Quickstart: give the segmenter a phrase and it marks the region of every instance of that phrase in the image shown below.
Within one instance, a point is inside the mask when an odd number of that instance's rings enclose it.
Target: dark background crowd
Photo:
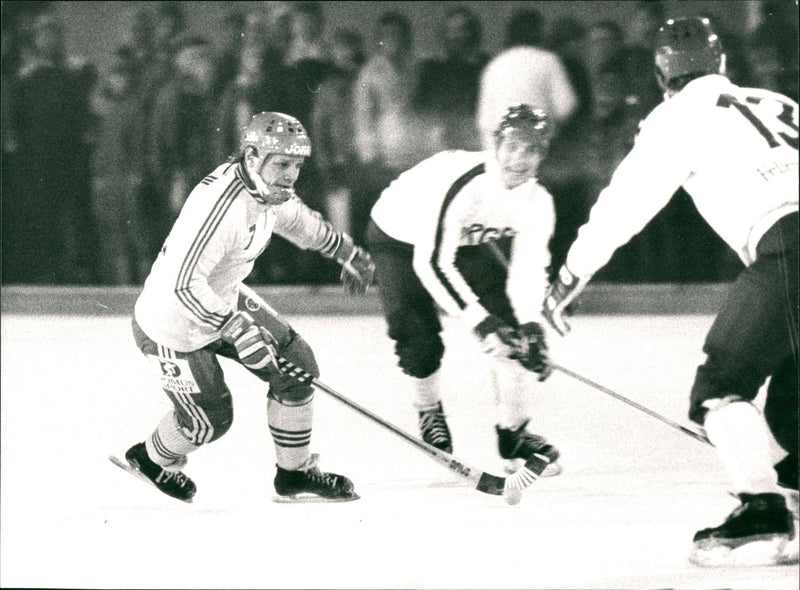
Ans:
[[[132,16],[130,38],[110,49],[106,71],[66,50],[64,25],[51,2],[2,2],[2,282],[6,284],[141,284],[192,186],[236,151],[241,127],[253,114],[266,110],[292,114],[308,127],[314,150],[295,188],[305,201],[361,242],[371,206],[394,176],[442,149],[482,149],[475,118],[482,71],[497,52],[525,44],[557,57],[575,99],[568,113],[558,119],[551,150],[540,171],[540,182],[551,191],[556,204],[557,228],[550,247],[556,269],[595,200],[634,141],[639,121],[662,99],[653,75],[651,38],[668,13],[658,0],[628,2],[627,28],[610,19],[594,19],[588,2],[585,18],[569,16],[547,19],[536,3],[517,3],[505,26],[502,50],[488,51],[481,18],[472,3],[448,6],[440,21],[440,53],[419,59],[414,52],[415,29],[399,1],[378,16],[367,36],[356,28],[332,28],[327,25],[323,2],[289,2],[231,8],[213,28],[213,38],[196,35],[186,24],[187,2],[143,2]],[[601,271],[596,280],[627,282],[712,282],[730,280],[739,270],[738,259],[705,224],[685,193],[678,191],[668,206]],[[730,77],[737,84],[767,88],[798,99],[798,32],[796,3],[790,0],[760,1],[758,21],[746,36],[722,30]],[[314,253],[301,252],[276,236],[249,280],[257,284],[326,283],[337,279],[334,266]]]

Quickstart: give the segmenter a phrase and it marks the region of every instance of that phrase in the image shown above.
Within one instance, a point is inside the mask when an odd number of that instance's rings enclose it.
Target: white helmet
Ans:
[[[311,143],[304,127],[296,118],[282,113],[274,112],[262,112],[253,116],[241,133],[240,152],[243,156],[247,148],[254,148],[258,162],[254,170],[248,170],[249,176],[263,198],[275,203],[279,203],[287,200],[294,195],[293,190],[278,186],[266,184],[259,173],[267,157],[272,154],[303,157],[308,157],[311,153]]]

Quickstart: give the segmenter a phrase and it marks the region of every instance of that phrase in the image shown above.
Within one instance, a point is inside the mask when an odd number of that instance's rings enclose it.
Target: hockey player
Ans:
[[[219,357],[232,358],[269,386],[267,398],[268,425],[275,445],[277,469],[274,485],[279,498],[342,501],[357,499],[352,482],[344,476],[319,471],[316,454],[310,454],[312,419],[312,388],[278,371],[276,359],[279,355],[315,375],[320,374],[311,348],[285,320],[249,293],[242,284],[274,232],[304,249],[315,250],[342,263],[342,280],[351,293],[365,293],[375,271],[368,253],[354,244],[349,236],[337,232],[320,214],[308,208],[292,190],[312,146],[304,128],[297,119],[281,113],[263,112],[252,117],[245,129],[238,158],[211,171],[190,193],[150,273],[135,306],[132,329],[137,345],[151,361],[174,407],[146,440],[131,447],[125,456],[131,467],[166,494],[190,502],[197,486],[182,471],[189,454],[226,434],[233,421],[232,397],[223,377]]]
[[[544,301],[545,316],[562,335],[568,330],[561,313],[618,248],[641,230],[681,185],[690,193],[699,212],[727,244],[737,252],[746,267],[732,287],[704,342],[705,362],[698,368],[691,393],[689,418],[702,426],[716,449],[742,504],[720,526],[701,530],[695,535],[691,560],[704,566],[749,561],[760,565],[782,562],[781,549],[796,533],[779,484],[796,503],[798,481],[798,105],[783,95],[759,89],[735,87],[725,75],[725,55],[707,18],[691,17],[667,21],[657,32],[655,57],[656,75],[666,98],[643,122],[636,143],[599,196]],[[774,466],[768,450],[768,428],[788,454]],[[763,415],[752,403],[766,379],[770,378]]]
[[[402,371],[411,377],[414,387],[413,405],[417,409],[422,440],[446,452],[452,452],[451,436],[442,407],[439,370],[444,351],[437,306],[464,322],[490,356],[489,365],[495,386],[498,446],[501,457],[518,464],[536,453],[546,455],[554,464],[560,453],[542,437],[526,430],[530,417],[526,410],[525,370],[532,371],[543,381],[551,372],[538,301],[544,295],[549,257],[548,242],[554,229],[554,208],[550,194],[534,180],[550,135],[545,114],[524,104],[510,107],[495,132],[495,149],[484,152],[446,151],[433,156],[400,175],[382,194],[372,210],[366,238],[374,258],[384,313]],[[510,260],[507,271],[492,255],[487,243],[502,248]]]

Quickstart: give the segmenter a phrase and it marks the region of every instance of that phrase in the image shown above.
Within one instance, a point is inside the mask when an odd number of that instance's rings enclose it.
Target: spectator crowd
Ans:
[[[4,2],[2,25],[2,283],[7,284],[141,284],[190,190],[217,165],[232,156],[240,142],[239,131],[253,114],[267,110],[292,114],[307,126],[314,149],[295,188],[303,200],[361,243],[371,207],[395,176],[436,152],[446,149],[486,150],[497,110],[511,102],[528,102],[545,109],[557,127],[548,157],[541,167],[540,181],[554,196],[558,224],[550,248],[556,270],[593,203],[634,141],[639,121],[662,99],[653,74],[651,38],[667,14],[660,1],[632,1],[626,30],[614,21],[566,17],[547,22],[535,5],[514,11],[506,24],[503,48],[494,55],[486,50],[480,17],[469,3],[447,9],[440,23],[441,54],[421,60],[416,58],[413,22],[399,8],[380,15],[368,37],[354,29],[329,30],[322,2],[255,3],[247,12],[230,11],[215,29],[215,38],[198,37],[188,30],[181,2],[144,2],[129,22],[129,40],[113,50],[113,64],[101,76],[93,65],[66,53],[63,24],[51,2]],[[619,251],[597,279],[626,282],[704,282],[730,279],[738,270],[738,260],[700,218],[687,196],[679,193],[640,235]],[[724,33],[729,75],[738,85],[766,87],[798,100],[797,12],[795,3],[765,0],[759,25],[746,38]],[[326,283],[336,279],[335,269],[320,257],[298,251],[277,237],[249,280],[256,283]]]

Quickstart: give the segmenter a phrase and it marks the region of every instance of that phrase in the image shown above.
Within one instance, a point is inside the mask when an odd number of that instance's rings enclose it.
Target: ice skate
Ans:
[[[123,469],[149,483],[167,495],[185,502],[191,502],[196,492],[196,486],[192,480],[178,469],[187,464],[185,459],[180,463],[175,465],[170,469],[166,469],[152,461],[149,457],[144,443],[138,443],[129,449],[125,455],[127,465],[115,457],[110,457],[111,461]]]
[[[557,461],[560,455],[559,451],[541,436],[529,432],[525,430],[529,420],[525,420],[521,426],[513,430],[496,427],[498,438],[498,449],[501,457],[507,461],[504,468],[507,473],[516,473],[534,453],[547,457],[550,463],[541,474],[541,477],[551,477],[561,473],[562,469]]]
[[[419,426],[423,441],[439,449],[451,454],[453,449],[452,444],[451,435],[443,412],[442,403],[438,401],[437,405],[419,412]]]
[[[784,553],[788,544],[795,541],[796,535],[791,512],[787,509],[784,497],[780,494],[765,493],[761,494],[739,494],[741,505],[729,515],[723,524],[717,527],[704,529],[696,533],[693,540],[693,548],[689,559],[692,563],[706,567],[729,566],[760,566],[785,564]]]
[[[355,493],[353,483],[345,476],[320,471],[318,467],[319,458],[318,454],[312,454],[298,470],[287,470],[278,466],[274,484],[277,495],[274,501],[287,503],[308,502],[345,502],[360,499],[359,495]]]

